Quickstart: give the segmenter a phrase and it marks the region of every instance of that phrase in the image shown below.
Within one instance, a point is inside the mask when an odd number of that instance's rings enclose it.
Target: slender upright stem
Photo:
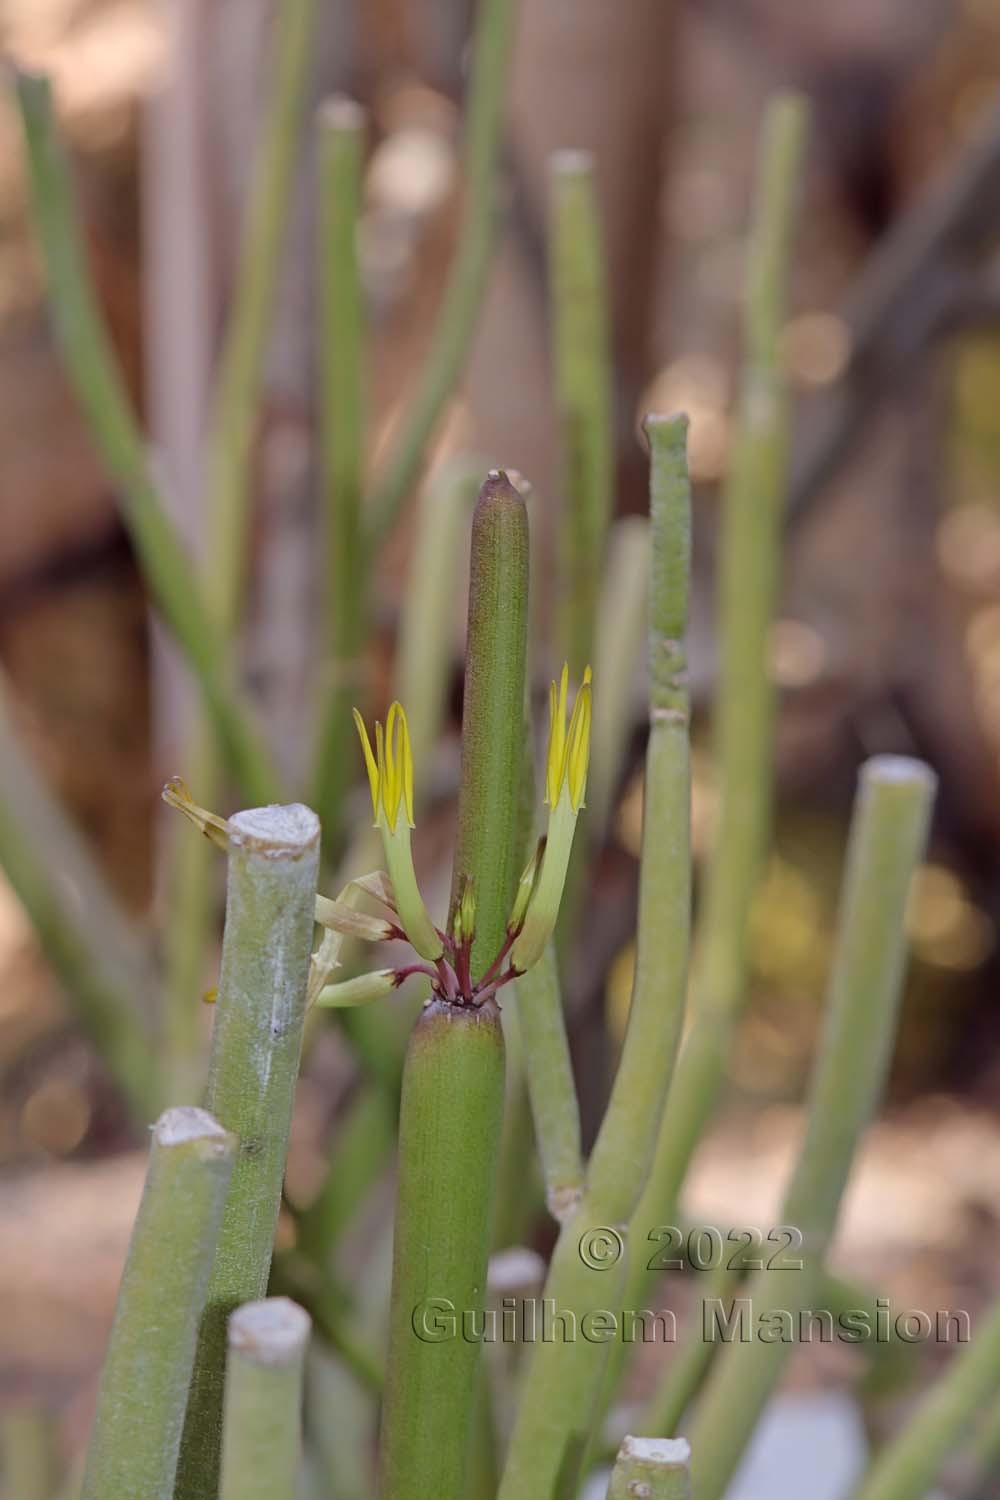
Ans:
[[[299,152],[301,119],[312,59],[316,0],[285,0],[276,13],[275,71],[240,241],[240,252],[221,356],[206,464],[209,576],[213,583],[211,600],[225,626],[230,628],[245,591],[252,489],[253,448],[260,384]]]
[[[574,1210],[582,1190],[584,1177],[579,1109],[564,1019],[562,996],[554,947],[550,944],[541,960],[518,979],[516,987],[518,1020],[523,1044],[524,1067],[548,1207],[559,1223]]]
[[[244,1304],[231,1315],[228,1325],[228,1345],[220,1500],[283,1500],[295,1493],[301,1453],[303,1367],[311,1326],[308,1314],[288,1298],[272,1298]]]
[[[501,1169],[501,1221],[506,1212],[514,1243],[526,1238],[541,1206],[533,1191],[525,1191],[523,1153],[531,1148],[531,1126],[542,1170],[546,1205],[559,1224],[572,1214],[582,1190],[584,1175],[579,1102],[576,1091],[555,948],[551,941],[540,960],[521,976],[515,988],[516,1008],[505,1011],[505,1033],[508,1039],[508,1105]],[[519,841],[526,861],[533,847],[536,795],[530,701],[526,697],[523,736]],[[530,1107],[530,1122],[524,1120],[525,1094]]]
[[[361,503],[364,467],[364,306],[357,243],[361,206],[366,124],[363,110],[351,100],[338,98],[325,105],[318,116],[319,170],[322,414],[322,474],[327,554],[325,575],[327,691],[322,695],[316,797],[330,857],[339,849],[343,799],[356,771],[351,707],[359,701],[362,678],[362,652],[367,620],[367,600],[361,526]]]
[[[216,379],[205,463],[204,526],[202,568],[204,594],[226,648],[232,652],[245,599],[253,505],[255,437],[261,382],[298,157],[301,117],[312,50],[316,0],[287,0],[276,12],[276,64],[240,238],[240,249]],[[214,916],[211,848],[203,841],[188,840],[176,845],[170,882],[172,920],[168,934],[166,1038],[176,1087],[189,1090],[200,1082],[201,1042],[198,990]],[[185,773],[207,805],[213,805],[223,782],[219,740],[212,723],[196,722]]]
[[[562,469],[557,556],[559,652],[577,678],[593,660],[599,598],[609,524],[614,511],[614,420],[609,308],[593,159],[586,151],[556,151],[549,162],[549,277],[552,308],[554,387],[559,420]],[[587,817],[575,842],[560,913],[558,945],[561,960],[576,930],[584,888],[588,846],[602,829]]]
[[[493,962],[504,939],[519,870],[518,812],[522,757],[528,579],[528,522],[523,498],[503,473],[493,472],[484,483],[473,517],[458,827],[453,884],[453,902],[465,878],[473,880],[476,900],[476,934],[472,952],[472,976],[477,979]]]
[[[427,445],[462,373],[484,294],[495,235],[504,105],[512,48],[516,0],[483,0],[478,4],[466,114],[462,212],[458,242],[427,356],[412,400],[381,471],[376,476],[370,504],[369,548],[376,548],[390,530],[419,473]]]
[[[920,761],[882,755],[866,763],[862,771],[849,845],[825,1025],[813,1072],[804,1138],[782,1208],[782,1220],[801,1233],[801,1269],[757,1271],[746,1287],[755,1327],[795,1327],[797,1311],[812,1304],[858,1141],[874,1112],[890,1063],[906,954],[905,911],[911,876],[924,848],[935,783],[934,774]],[[722,1500],[748,1440],[794,1343],[780,1338],[773,1342],[752,1337],[729,1345],[715,1365],[696,1410],[691,1432],[694,1489],[700,1500]]]
[[[613,510],[614,466],[614,419],[607,292],[592,157],[581,151],[560,151],[550,162],[550,279],[553,325],[555,394],[560,423],[563,460],[559,561],[560,651],[577,679],[591,660],[607,531]]]
[[[68,166],[55,127],[49,82],[43,77],[17,71],[15,81],[26,145],[33,209],[46,267],[53,315],[66,366],[94,440],[118,492],[122,518],[132,540],[147,585],[198,680],[208,712],[232,770],[247,794],[265,803],[274,794],[277,780],[266,748],[237,693],[233,664],[212,612],[193,575],[191,563],[164,506],[88,274],[80,230],[73,212]]]
[[[426,1006],[413,1031],[404,1068],[399,1137],[399,1183],[394,1242],[389,1348],[383,1409],[378,1492],[380,1500],[421,1500],[429,1494],[458,1497],[468,1493],[470,1444],[478,1396],[479,1342],[465,1337],[464,1317],[483,1313],[504,1100],[504,1044],[497,1002],[454,1004],[436,998]],[[523,499],[503,474],[494,473],[483,486],[473,519],[455,893],[473,881],[476,903],[472,972],[475,978],[489,968],[504,939],[520,854],[519,791],[522,770],[529,529]]]
[[[102,1379],[85,1471],[82,1500],[171,1500],[199,1322],[205,1302],[226,1196],[237,1152],[237,1140],[203,1110],[184,1106],[168,1110],[155,1125],[146,1182],[126,1261]]]
[[[607,1500],[631,1500],[640,1496],[653,1500],[690,1500],[691,1492],[690,1471],[690,1447],[684,1439],[646,1438],[627,1436],[620,1448],[608,1488]]]
[[[601,594],[593,659],[594,681],[600,685],[594,699],[591,757],[587,791],[587,826],[592,840],[599,841],[607,830],[626,751],[633,730],[637,671],[647,619],[650,541],[648,520],[632,515],[616,523],[610,534],[608,564]]]
[[[168,916],[163,941],[163,1000],[160,1030],[163,1066],[168,1097],[182,1103],[202,1097],[205,1069],[203,1000],[206,968],[212,938],[217,929],[219,892],[216,885],[214,851],[206,839],[191,839],[189,829],[175,825],[169,829],[164,850]],[[184,771],[204,803],[212,805],[221,793],[221,779],[214,736],[203,721],[197,727],[190,763]]]
[[[779,97],[768,108],[762,137],[756,211],[748,262],[744,373],[734,450],[724,495],[718,604],[719,680],[713,744],[723,789],[719,829],[705,880],[692,976],[693,1018],[667,1100],[649,1180],[634,1217],[635,1232],[643,1238],[651,1227],[671,1220],[688,1163],[718,1096],[731,1037],[746,993],[746,942],[750,908],[766,847],[770,824],[774,698],[768,669],[767,639],[776,604],[782,511],[788,472],[787,397],[778,352],[807,123],[804,105],[795,97]],[[654,1276],[641,1252],[631,1260],[624,1305],[645,1306]],[[612,1352],[606,1396],[610,1398],[625,1352],[620,1346]]]
[[[146,1123],[156,1116],[162,1094],[151,1026],[141,1013],[158,991],[157,975],[83,841],[20,747],[0,685],[0,864],[28,915],[46,956],[58,976],[83,1027],[95,1043],[138,1122]]]
[[[597,1309],[618,1307],[625,1267],[616,1226],[628,1221],[644,1183],[683,1017],[690,920],[690,789],[685,648],[691,503],[685,461],[686,418],[650,419],[652,540],[650,631],[650,735],[647,764],[638,928],[638,955],[627,1036],[612,1095],[588,1168],[584,1193],[575,1214],[564,1225],[552,1259],[544,1294],[578,1332],[536,1342],[525,1377],[499,1494],[500,1500],[561,1500],[574,1493],[599,1396],[608,1346],[606,1339],[577,1334]]]
[[[971,1343],[952,1359],[895,1438],[877,1453],[871,1468],[858,1489],[853,1500],[923,1500],[949,1455],[970,1431],[978,1414],[996,1397],[997,1370],[1000,1365],[1000,1303],[996,1303],[974,1331]],[[992,1426],[983,1445],[982,1464],[996,1464],[998,1446],[995,1404],[991,1412]],[[974,1493],[984,1498],[995,1492],[995,1480]]]
[[[687,418],[650,417],[645,421],[651,456],[651,557],[649,651],[650,706],[640,879],[636,973],[622,1057],[606,1112],[587,1169],[588,1194],[610,1209],[613,1224],[628,1217],[647,1175],[680,1034],[686,992],[690,921],[690,771],[686,633],[690,566],[690,498],[686,459]]]
[[[447,690],[455,659],[456,636],[455,577],[461,576],[462,552],[467,534],[468,518],[475,501],[483,468],[465,455],[448,463],[428,477],[420,502],[406,588],[402,603],[395,663],[395,695],[407,708],[416,778],[415,798],[419,804],[445,712]]]
[[[479,1342],[464,1335],[463,1316],[482,1316],[503,1103],[503,1042],[497,1006],[492,1000],[475,1009],[433,1000],[422,1012],[412,1036],[404,1073],[399,1132],[399,1183],[395,1227],[389,1345],[381,1431],[378,1494],[381,1500],[426,1500],[427,1495],[464,1497],[477,1385]]]
[[[279,1209],[305,1010],[319,851],[319,823],[310,809],[297,805],[242,811],[229,819],[230,848],[226,924],[205,1102],[241,1142],[201,1328],[178,1476],[177,1500],[215,1500],[218,1477],[227,1317],[240,1303],[262,1297],[266,1288]]]

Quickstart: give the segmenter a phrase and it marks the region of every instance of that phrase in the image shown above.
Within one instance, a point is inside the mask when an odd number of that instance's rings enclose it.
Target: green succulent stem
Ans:
[[[997,1370],[1000,1359],[1000,1303],[995,1303],[973,1332],[971,1343],[951,1361],[913,1412],[903,1429],[880,1450],[855,1494],[854,1500],[922,1500],[943,1468],[948,1457],[970,1433],[977,1416],[987,1408],[987,1431],[971,1444],[985,1485],[973,1492],[984,1499],[994,1491],[995,1477],[987,1466],[995,1466],[1000,1445],[997,1434],[996,1407]]]
[[[463,454],[429,475],[421,496],[408,578],[402,604],[395,669],[396,697],[407,707],[416,780],[415,795],[418,806],[426,796],[428,775],[446,709],[447,688],[454,662],[457,636],[454,581],[461,574],[468,519],[477,497],[483,467]]]
[[[228,1350],[220,1500],[277,1500],[295,1493],[301,1454],[301,1418],[304,1363],[311,1325],[308,1314],[295,1303],[281,1296],[244,1304],[231,1315],[228,1325]]]
[[[226,923],[205,1103],[240,1139],[240,1152],[227,1205],[199,1340],[179,1468],[176,1500],[215,1500],[218,1483],[227,1317],[240,1303],[260,1299],[266,1290],[279,1209],[306,1004],[319,852],[319,822],[309,808],[294,805],[242,811],[229,819],[229,861]]]
[[[363,675],[362,654],[368,617],[362,537],[361,503],[364,480],[365,403],[364,391],[365,313],[357,241],[361,213],[366,124],[364,111],[350,99],[337,98],[324,105],[318,116],[321,319],[322,420],[321,427],[322,479],[326,524],[327,690],[322,702],[315,796],[328,845],[327,859],[340,851],[344,798],[353,781],[355,768],[350,708],[359,701]]]
[[[591,758],[587,790],[587,825],[592,841],[600,841],[607,831],[627,749],[634,726],[638,687],[637,665],[640,661],[647,617],[650,562],[649,524],[647,517],[629,516],[616,523],[610,531],[607,567],[599,605],[597,631],[593,657],[594,679],[600,686],[594,700]]]
[[[554,379],[563,457],[562,506],[559,557],[562,655],[577,679],[591,661],[607,532],[613,510],[614,472],[614,419],[606,281],[592,156],[582,151],[559,151],[550,160],[550,280],[552,303]]]
[[[155,1124],[145,1187],[131,1239],[102,1378],[83,1482],[82,1500],[171,1500],[198,1330],[238,1144],[235,1138],[203,1110],[182,1106],[167,1111]]]
[[[504,109],[510,65],[516,9],[515,0],[483,0],[477,10],[467,102],[463,172],[464,191],[457,249],[448,277],[427,356],[413,397],[381,471],[376,474],[370,501],[369,549],[374,550],[390,531],[419,474],[428,443],[462,373],[483,299],[495,239]]]
[[[471,881],[475,893],[476,923],[471,962],[472,979],[478,979],[490,966],[504,942],[518,873],[521,850],[518,822],[522,763],[528,580],[528,522],[524,500],[504,473],[492,472],[483,485],[473,514],[457,842],[452,887],[452,918],[463,887]]]
[[[718,1097],[732,1034],[746,994],[746,948],[749,914],[769,836],[774,722],[774,693],[768,666],[768,632],[776,609],[782,512],[788,467],[787,393],[778,352],[807,126],[806,106],[797,97],[779,96],[768,108],[761,141],[757,200],[748,261],[744,369],[735,442],[723,499],[717,612],[719,647],[718,694],[713,731],[714,753],[722,786],[721,820],[706,875],[693,961],[692,1018],[664,1110],[650,1176],[634,1217],[635,1233],[642,1237],[651,1225],[671,1221],[688,1163]],[[647,1268],[648,1257],[638,1254],[630,1261],[625,1306],[646,1306],[655,1274]],[[620,1347],[613,1351],[605,1397],[611,1398],[626,1351]]]
[[[645,1438],[628,1436],[624,1440],[618,1454],[607,1491],[607,1500],[635,1500],[638,1496],[648,1500],[690,1500],[690,1447],[684,1439]]]
[[[412,1033],[404,1067],[400,1120],[400,1169],[394,1246],[389,1349],[380,1452],[379,1493],[381,1500],[405,1500],[428,1494],[464,1496],[477,1398],[478,1344],[463,1337],[462,1315],[482,1313],[504,1105],[504,1044],[496,1001],[456,1004],[436,997],[425,1007]],[[504,943],[519,854],[529,530],[523,499],[504,474],[494,473],[485,482],[473,515],[458,834],[449,929],[465,949],[474,923],[470,977],[474,981],[490,967]],[[453,1336],[439,1343],[421,1326],[422,1310],[442,1306],[460,1323]]]
[[[649,640],[650,676],[650,735],[647,761],[638,927],[638,956],[628,1029],[611,1099],[588,1165],[584,1193],[573,1216],[564,1223],[551,1263],[544,1294],[579,1327],[596,1309],[619,1306],[625,1267],[618,1234],[633,1212],[651,1155],[683,1016],[690,920],[690,780],[685,652],[690,536],[690,498],[685,456],[687,423],[685,418],[650,419],[652,544]],[[600,1392],[608,1342],[572,1336],[535,1343],[527,1366],[498,1500],[567,1500],[575,1494]],[[599,1247],[612,1247],[607,1260],[590,1253],[594,1234]]]
[[[276,66],[246,209],[231,304],[225,326],[205,458],[204,531],[201,570],[205,600],[228,652],[233,653],[245,597],[254,492],[255,439],[261,382],[296,169],[302,109],[307,83],[316,0],[291,0],[276,12]],[[172,919],[168,934],[165,1037],[173,1089],[187,1095],[201,1087],[203,1047],[198,1000],[207,948],[216,923],[211,849],[202,841],[175,838],[170,882]],[[209,805],[214,805],[224,781],[217,727],[200,716],[194,726],[185,773]],[[250,797],[262,797],[264,788],[247,787]]]
[[[649,416],[645,425],[650,448],[651,562],[648,653],[650,729],[647,752],[640,881],[636,975],[621,1062],[587,1170],[588,1192],[613,1208],[612,1223],[628,1218],[648,1173],[662,1107],[673,1068],[684,1013],[690,933],[690,730],[686,643],[690,557],[690,494],[686,456],[687,418]]]
[[[560,1223],[574,1210],[583,1188],[584,1176],[579,1109],[566,1030],[557,962],[553,945],[549,943],[541,959],[516,981],[517,1011],[521,1034],[525,1074],[549,1210]]]
[[[68,372],[91,433],[118,493],[122,519],[132,540],[147,585],[199,683],[207,711],[231,769],[248,796],[266,803],[275,793],[277,780],[267,748],[236,690],[236,671],[214,613],[192,575],[192,568],[160,494],[87,269],[80,230],[73,211],[68,165],[54,123],[50,83],[44,76],[15,71],[16,93],[24,132],[33,210],[46,268],[54,322]]]
[[[906,956],[905,911],[911,877],[924,849],[936,778],[925,764],[903,757],[879,756],[863,766],[850,837],[824,1031],[818,1050],[809,1095],[805,1133],[782,1207],[781,1219],[801,1233],[801,1270],[766,1269],[753,1274],[745,1292],[755,1321],[790,1317],[813,1304],[858,1140],[870,1121],[889,1069]],[[753,1338],[730,1344],[714,1366],[696,1409],[691,1432],[694,1489],[700,1500],[722,1500],[741,1455],[793,1345]]]
[[[253,495],[252,468],[259,390],[299,154],[301,120],[313,53],[316,0],[285,0],[276,13],[275,71],[244,221],[230,314],[225,331],[206,462],[206,481],[209,511],[208,550],[213,585],[212,596],[219,616],[229,627],[244,596],[248,559],[249,519]]]
[[[423,1011],[412,1033],[404,1070],[399,1129],[399,1181],[395,1230],[389,1340],[380,1447],[378,1494],[381,1500],[426,1500],[427,1495],[458,1498],[464,1495],[476,1395],[479,1342],[463,1336],[462,1315],[482,1316],[504,1095],[504,1051],[498,1008],[492,999],[477,1008],[433,1000]]]
[[[139,1009],[158,993],[156,972],[85,844],[20,745],[7,705],[5,687],[0,682],[0,864],[30,919],[44,952],[59,978],[82,1025],[101,1052],[137,1123],[145,1124],[155,1117],[164,1093],[149,1020]]]

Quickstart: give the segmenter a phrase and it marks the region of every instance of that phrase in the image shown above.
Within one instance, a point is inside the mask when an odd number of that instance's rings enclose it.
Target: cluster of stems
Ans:
[[[303,1290],[318,1328],[369,1397],[380,1390],[379,1500],[571,1500],[603,1440],[602,1417],[621,1378],[625,1344],[555,1339],[518,1356],[518,1401],[495,1399],[477,1340],[421,1337],[421,1310],[441,1303],[466,1316],[484,1312],[498,1181],[522,1170],[528,1100],[548,1205],[560,1227],[542,1294],[577,1323],[598,1304],[640,1309],[652,1291],[642,1227],[675,1218],[686,1169],[716,1100],[746,992],[749,914],[769,835],[775,702],[765,657],[776,598],[790,421],[780,341],[807,121],[801,101],[783,96],[767,112],[747,281],[744,374],[724,499],[719,598],[719,697],[713,734],[724,797],[695,946],[691,1024],[681,1048],[691,935],[690,766],[686,634],[691,560],[686,417],[649,416],[650,519],[613,529],[614,441],[607,302],[592,160],[563,152],[552,161],[550,259],[555,379],[563,463],[558,552],[562,673],[550,691],[543,836],[533,837],[533,743],[527,669],[529,540],[524,490],[503,471],[490,472],[473,510],[457,838],[448,916],[435,922],[420,890],[410,837],[445,696],[448,593],[470,478],[464,465],[427,493],[393,703],[371,737],[355,709],[385,870],[349,880],[335,900],[317,895],[320,819],[302,804],[277,805],[281,782],[233,665],[246,586],[254,423],[315,20],[315,0],[293,0],[282,10],[275,77],[222,358],[205,468],[211,578],[193,573],[169,517],[89,282],[46,79],[14,75],[58,335],[150,588],[201,686],[203,718],[192,739],[192,772],[212,800],[227,769],[258,807],[225,821],[194,806],[180,782],[166,793],[229,858],[226,922],[204,1109],[182,1106],[160,1115],[120,1292],[83,1479],[83,1500],[229,1500],[291,1494],[300,1474],[302,1390],[311,1317],[285,1297],[267,1297],[269,1278]],[[323,409],[322,478],[331,585],[313,786],[331,852],[347,846],[350,707],[363,692],[368,568],[413,485],[466,355],[491,253],[512,0],[481,0],[474,40],[460,242],[424,373],[381,467],[369,481],[364,462],[364,314],[357,236],[363,196],[365,115],[347,100],[319,114]],[[876,1105],[890,1059],[904,966],[906,889],[925,840],[935,778],[920,762],[880,756],[864,766],[854,815],[823,1037],[782,1216],[804,1233],[804,1268],[792,1287],[761,1271],[748,1286],[757,1312],[806,1305],[831,1284],[825,1261],[857,1143]],[[131,940],[73,833],[53,812],[0,715],[0,758],[13,792],[0,809],[0,855],[138,1117],[149,1118],[166,1098],[151,1033],[130,997],[150,988],[148,955]],[[648,713],[635,977],[621,1060],[587,1160],[562,1002],[559,917],[569,931],[582,887],[578,821],[592,777],[592,838],[606,825],[624,752],[635,656],[646,621]],[[671,1370],[616,1453],[608,1499],[721,1500],[782,1367],[788,1345],[755,1341],[711,1358],[695,1345]],[[419,975],[428,996],[403,1047],[408,1016],[352,1033],[377,1086],[360,1094],[317,1204],[299,1217],[297,1249],[272,1260],[306,1014],[315,1005],[347,1016]],[[876,1460],[859,1493],[863,1500],[914,1500],[991,1393],[1000,1328],[994,1311],[975,1346],[956,1362],[909,1429]],[[333,1250],[390,1155],[398,1085],[398,1177],[385,1371],[346,1317]],[[187,1096],[198,1033],[188,1008],[209,932],[205,847],[191,842],[173,871],[181,900],[168,958],[170,1085]],[[26,820],[58,849],[68,880],[90,895],[87,921],[66,911],[24,831]],[[393,967],[337,974],[356,943],[408,943],[413,956]],[[580,1249],[601,1224],[620,1238],[621,1259],[596,1267]],[[673,1434],[691,1407],[690,1446]]]

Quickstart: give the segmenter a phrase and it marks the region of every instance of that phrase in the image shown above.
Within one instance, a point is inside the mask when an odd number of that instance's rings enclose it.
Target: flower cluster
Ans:
[[[578,815],[584,804],[589,757],[592,707],[591,671],[587,667],[570,714],[568,702],[568,669],[564,666],[559,684],[552,683],[545,783],[548,825],[520,878],[502,946],[482,977],[472,980],[471,953],[476,931],[476,895],[473,881],[464,878],[456,894],[449,931],[438,928],[431,919],[419,889],[411,854],[415,773],[406,712],[398,701],[391,705],[384,724],[375,725],[374,746],[358,710],[353,711],[369,780],[374,822],[381,835],[387,870],[351,882],[335,901],[318,895],[315,918],[327,933],[314,958],[310,992],[315,1004],[342,1007],[361,1005],[390,992],[414,972],[428,975],[438,996],[456,1004],[479,1006],[540,959],[554,931],[567,874]],[[419,961],[400,967],[382,969],[336,983],[327,983],[339,965],[339,947],[346,936],[372,941],[407,940]],[[226,821],[196,805],[183,782],[176,778],[164,790],[164,800],[185,814],[213,843],[228,846]],[[360,895],[372,896],[388,911],[388,917],[376,917],[356,909]]]
[[[476,896],[472,880],[463,880],[456,894],[449,932],[434,926],[419,890],[411,856],[410,833],[413,826],[413,761],[405,710],[397,701],[390,706],[385,725],[375,724],[374,746],[358,710],[354,714],[369,777],[375,826],[380,830],[393,894],[392,911],[410,944],[425,963],[370,976],[370,993],[358,979],[325,988],[319,1002],[332,1005],[360,1003],[357,997],[374,998],[389,987],[388,974],[428,973],[439,996],[455,1003],[478,1005],[539,960],[553,934],[566,878],[577,818],[584,803],[589,756],[592,707],[591,671],[587,669],[570,714],[568,669],[564,667],[559,684],[550,687],[550,719],[545,779],[548,825],[519,881],[503,944],[484,974],[474,982],[469,967],[476,926]]]

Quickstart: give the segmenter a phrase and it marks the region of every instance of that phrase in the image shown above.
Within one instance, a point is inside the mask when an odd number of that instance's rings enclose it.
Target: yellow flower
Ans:
[[[414,774],[410,737],[405,711],[397,701],[389,709],[384,732],[380,722],[375,725],[375,751],[358,709],[352,710],[368,773],[375,824],[381,831],[388,870],[401,923],[411,944],[422,957],[434,962],[443,954],[443,942],[425,907],[417,885],[410,845],[410,831],[413,826],[413,796]]]
[[[411,743],[405,710],[397,700],[389,708],[384,733],[381,723],[376,723],[376,745],[374,753],[362,716],[357,709],[353,710],[354,721],[360,738],[370,785],[375,825],[384,824],[391,833],[395,831],[401,803],[405,805],[407,824],[413,828],[413,765]]]
[[[546,777],[546,801],[549,806],[547,835],[521,878],[508,930],[516,935],[511,948],[511,962],[521,973],[539,960],[555,928],[566,877],[578,814],[584,802],[588,766],[592,715],[591,671],[588,665],[567,726],[568,668],[564,666],[559,686],[553,683],[550,689],[550,725]]]
[[[558,689],[554,681],[550,686],[550,727],[547,758],[546,801],[550,807],[556,807],[563,789],[567,789],[574,813],[578,812],[583,804],[588,770],[592,711],[591,667],[587,665],[567,728],[568,666],[564,664]]]

